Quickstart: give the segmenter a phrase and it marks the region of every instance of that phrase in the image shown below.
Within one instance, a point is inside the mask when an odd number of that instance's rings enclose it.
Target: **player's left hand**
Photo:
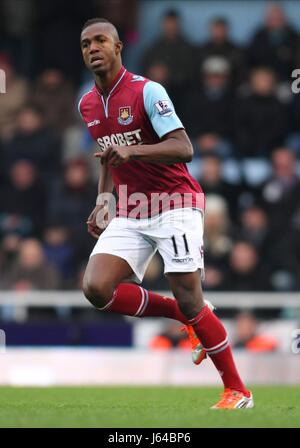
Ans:
[[[131,151],[130,147],[126,146],[121,146],[113,145],[109,147],[103,152],[95,152],[94,156],[101,159],[101,164],[108,163],[106,164],[113,167],[117,167],[124,163],[128,162],[131,156]]]

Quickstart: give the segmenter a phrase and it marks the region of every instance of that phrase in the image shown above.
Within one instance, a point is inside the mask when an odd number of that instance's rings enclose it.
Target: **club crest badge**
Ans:
[[[131,107],[129,106],[125,106],[127,107],[123,107],[119,108],[119,112],[118,123],[122,125],[127,125],[133,122],[133,117],[131,114]]]

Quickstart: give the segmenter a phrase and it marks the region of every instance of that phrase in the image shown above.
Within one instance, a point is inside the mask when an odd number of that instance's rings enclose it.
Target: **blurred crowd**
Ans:
[[[261,323],[253,313],[249,311],[239,311],[234,316],[231,322],[230,335],[232,342],[232,347],[235,349],[243,349],[249,352],[256,353],[262,353],[279,351],[279,341],[269,330],[268,332],[262,331]],[[153,350],[162,350],[167,351],[176,348],[190,351],[191,347],[186,333],[185,328],[172,321],[171,323],[166,324],[162,331],[154,336],[149,342],[149,348]]]
[[[269,5],[262,23],[245,46],[240,46],[231,37],[230,23],[224,17],[215,17],[211,22],[206,40],[200,45],[192,44],[184,34],[180,15],[173,9],[163,15],[160,36],[144,49],[139,60],[139,73],[165,85],[193,143],[195,156],[189,167],[192,175],[199,181],[207,196],[205,231],[205,254],[206,276],[204,286],[207,290],[228,291],[295,291],[300,289],[300,95],[292,92],[292,71],[300,66],[300,36],[289,23],[283,9],[277,5]],[[41,289],[80,289],[85,264],[95,241],[86,232],[86,220],[94,206],[97,193],[98,165],[92,155],[96,147],[78,116],[76,104],[83,93],[93,84],[82,65],[79,47],[80,28],[86,18],[96,15],[111,17],[119,28],[124,42],[134,47],[137,37],[134,23],[124,23],[110,11],[100,8],[102,1],[96,14],[90,6],[97,2],[85,1],[83,10],[77,10],[77,3],[52,1],[43,12],[44,22],[39,18],[40,29],[34,40],[41,58],[36,58],[32,37],[28,31],[36,19],[36,9],[20,12],[19,22],[7,22],[1,29],[0,68],[5,70],[7,93],[0,96],[0,288],[20,290]],[[145,287],[159,289],[168,288],[162,273],[161,259],[157,256],[153,260],[146,274]],[[9,17],[11,1],[0,0],[0,7]],[[130,0],[127,5],[134,10],[135,2]],[[76,11],[69,15],[69,6]]]

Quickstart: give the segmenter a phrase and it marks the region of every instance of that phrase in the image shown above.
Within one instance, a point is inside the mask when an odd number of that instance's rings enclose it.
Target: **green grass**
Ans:
[[[0,427],[149,427],[154,428],[167,427],[171,428],[184,427],[300,427],[300,387],[253,387],[255,402],[255,409],[235,411],[213,411],[208,408],[217,401],[221,388],[185,387],[84,387],[22,388],[4,387],[0,388]]]

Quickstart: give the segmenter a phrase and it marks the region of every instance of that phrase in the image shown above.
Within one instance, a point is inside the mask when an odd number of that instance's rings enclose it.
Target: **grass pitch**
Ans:
[[[50,427],[54,428],[87,427],[121,428],[132,427],[138,428],[213,427],[300,427],[300,387],[253,387],[255,402],[255,409],[235,411],[213,411],[208,408],[217,401],[221,390],[220,388],[188,387],[76,387],[22,388],[4,387],[0,388],[0,427]]]

